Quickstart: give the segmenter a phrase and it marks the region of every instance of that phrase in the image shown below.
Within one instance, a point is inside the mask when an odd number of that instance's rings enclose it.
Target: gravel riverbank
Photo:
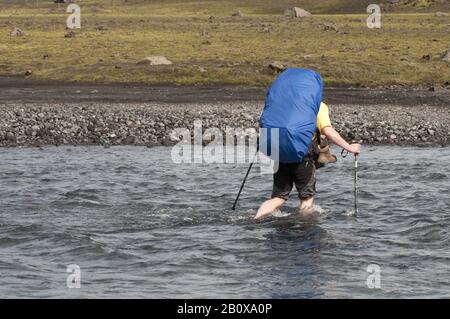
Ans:
[[[0,104],[0,146],[33,146],[69,144],[74,145],[90,145],[94,144],[113,145],[168,145],[176,143],[175,139],[170,137],[173,128],[187,128],[193,133],[194,120],[202,120],[203,129],[216,127],[225,132],[225,127],[242,128],[257,128],[263,103],[259,102],[245,101],[241,102],[221,102],[202,104],[198,103],[178,104],[148,103],[101,103],[97,102],[81,103],[28,103],[8,102]],[[334,126],[345,138],[361,140],[369,144],[430,145],[448,146],[448,136],[450,132],[449,106],[428,106],[368,105],[360,106],[356,105],[330,104],[330,115]]]

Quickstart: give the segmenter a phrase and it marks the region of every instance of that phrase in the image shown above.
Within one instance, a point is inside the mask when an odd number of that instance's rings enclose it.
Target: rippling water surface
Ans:
[[[118,147],[51,147],[42,149],[0,149],[0,297],[77,297],[218,298],[343,298],[450,297],[449,200],[449,148],[366,147],[360,161],[359,216],[354,218],[345,215],[353,206],[353,159],[349,157],[318,171],[318,215],[310,220],[300,219],[294,210],[297,204],[295,192],[280,216],[256,222],[253,217],[259,204],[271,194],[271,176],[258,174],[258,166],[251,174],[237,210],[230,209],[246,169],[246,164],[181,165],[170,162],[170,148]],[[72,263],[81,267],[81,289],[68,289],[66,267]],[[370,263],[381,267],[381,289],[369,289],[366,282]]]

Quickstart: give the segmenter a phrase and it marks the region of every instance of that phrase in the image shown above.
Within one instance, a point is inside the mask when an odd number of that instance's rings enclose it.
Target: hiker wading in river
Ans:
[[[260,207],[255,217],[257,219],[267,216],[275,212],[287,201],[294,184],[298,192],[300,203],[300,214],[307,215],[314,213],[313,203],[316,190],[315,170],[327,163],[336,161],[336,157],[329,153],[329,146],[324,144],[323,135],[329,141],[354,154],[360,154],[361,144],[348,144],[331,125],[327,104],[322,102],[322,80],[319,74],[311,70],[287,68],[272,84],[267,95],[266,103],[260,121],[260,127],[268,130],[268,136],[262,143],[270,144],[270,130],[275,129],[279,130],[278,155],[278,169],[273,176],[273,189],[271,199],[264,202]],[[272,155],[271,146],[266,146],[268,156]]]

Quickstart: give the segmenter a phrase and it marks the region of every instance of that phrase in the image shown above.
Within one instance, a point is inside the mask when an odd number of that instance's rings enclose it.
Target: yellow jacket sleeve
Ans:
[[[321,134],[323,133],[323,129],[326,127],[330,127],[332,126],[331,123],[329,116],[329,111],[328,106],[324,103],[322,102],[320,106],[319,111],[317,117],[317,127]]]

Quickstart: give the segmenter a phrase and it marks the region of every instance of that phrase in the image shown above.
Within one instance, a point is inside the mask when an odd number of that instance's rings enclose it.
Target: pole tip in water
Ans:
[[[351,210],[343,212],[343,216],[350,217],[355,217],[357,216],[357,212],[353,210]]]

